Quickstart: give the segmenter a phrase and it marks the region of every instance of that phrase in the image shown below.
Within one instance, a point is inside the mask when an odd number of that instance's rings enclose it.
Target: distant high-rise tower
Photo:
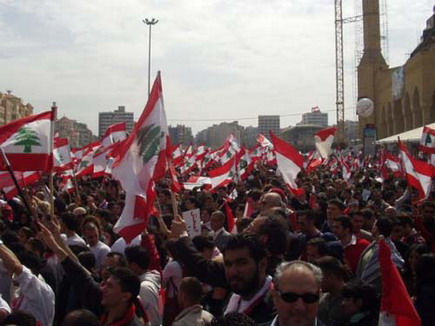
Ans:
[[[269,132],[272,131],[277,135],[281,134],[280,133],[280,116],[278,115],[259,115],[258,118],[258,132],[263,134],[267,137],[269,138]]]
[[[109,126],[113,124],[122,122],[126,122],[127,130],[129,132],[133,131],[134,123],[134,113],[125,111],[125,106],[119,106],[118,109],[112,112],[99,112],[99,137],[102,137]]]

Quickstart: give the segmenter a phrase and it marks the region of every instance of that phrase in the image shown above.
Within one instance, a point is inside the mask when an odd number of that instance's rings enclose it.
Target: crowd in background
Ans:
[[[424,202],[415,203],[415,193],[406,180],[392,176],[380,181],[374,168],[360,168],[348,182],[321,167],[309,175],[301,173],[297,181],[303,193],[293,195],[272,167],[259,166],[245,181],[238,181],[210,192],[205,186],[172,194],[169,177],[156,184],[157,193],[156,212],[149,220],[147,228],[129,244],[112,230],[123,209],[125,195],[117,182],[107,178],[93,179],[85,177],[78,181],[78,193],[57,192],[54,201],[54,215],[50,215],[51,201],[40,184],[25,190],[32,204],[32,213],[28,212],[20,197],[1,201],[0,244],[0,323],[6,325],[175,325],[378,325],[382,284],[379,260],[379,239],[383,238],[392,251],[391,258],[400,271],[404,282],[424,325],[435,325],[435,206],[433,194]],[[201,214],[201,234],[191,238],[180,213],[199,207]],[[227,203],[235,220],[236,228],[229,230],[229,212],[224,208]],[[173,214],[175,197],[177,214]]]

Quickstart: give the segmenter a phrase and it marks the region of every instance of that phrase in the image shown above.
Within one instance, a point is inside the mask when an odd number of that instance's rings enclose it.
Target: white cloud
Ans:
[[[91,1],[43,0],[0,0],[0,65],[1,69],[0,90],[12,89],[16,95],[31,103],[40,111],[48,108],[54,99],[58,102],[60,113],[86,123],[96,132],[99,112],[113,109],[122,104],[138,118],[146,101],[147,81],[148,29],[140,20],[154,17],[160,20],[153,28],[152,77],[158,68],[162,73],[168,119],[183,119],[197,131],[213,123],[189,121],[194,118],[199,119],[254,117],[261,113],[288,114],[304,112],[317,104],[323,109],[335,109],[335,71],[334,10],[333,1],[279,0],[200,0],[156,0],[152,1],[128,0],[120,1],[98,0]],[[406,54],[414,48],[426,20],[431,14],[433,1],[422,0],[409,11],[406,0],[389,1],[390,57],[392,65],[404,64]],[[353,26],[345,26],[346,80],[346,107],[352,107],[352,64],[354,51]],[[282,126],[296,123],[301,116],[283,117]],[[344,16],[354,16],[353,4],[345,2]],[[254,120],[240,121],[246,125],[258,123]],[[335,112],[330,112],[330,121],[335,121]],[[347,117],[354,118],[352,111],[346,111]]]

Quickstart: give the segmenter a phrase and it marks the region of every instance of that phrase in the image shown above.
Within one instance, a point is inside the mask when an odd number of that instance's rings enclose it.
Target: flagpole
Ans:
[[[49,151],[51,155],[53,155],[54,141],[54,132],[55,126],[54,126],[56,118],[57,118],[57,109],[56,102],[53,102],[51,109],[52,114],[52,118],[50,126],[50,132]],[[51,168],[49,172],[49,176],[50,198],[50,205],[51,203],[50,214],[52,216],[54,216],[54,191],[53,170],[53,159],[52,162]]]
[[[16,178],[16,177],[8,159],[5,153],[3,148],[0,147],[0,149],[3,160],[6,165],[12,179],[16,188],[17,188],[19,194],[22,198],[27,209],[31,215],[37,216],[33,210],[30,205],[27,197],[24,193]]]

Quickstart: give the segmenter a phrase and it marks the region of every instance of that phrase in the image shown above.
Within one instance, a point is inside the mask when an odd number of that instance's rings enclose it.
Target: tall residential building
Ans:
[[[193,141],[192,131],[191,127],[187,127],[179,124],[174,127],[170,126],[168,128],[169,133],[171,137],[172,142],[174,145],[177,144],[189,145],[194,142]]]
[[[280,135],[280,116],[278,115],[259,115],[258,118],[258,132],[263,134],[264,135],[269,138],[269,132],[272,131],[277,135]]]
[[[86,124],[82,123],[78,123],[77,121],[69,119],[67,117],[63,117],[55,122],[55,132],[59,132],[59,137],[69,139],[69,142],[72,148],[77,148],[85,146],[94,141],[94,137],[92,133],[88,128]]]
[[[302,114],[302,120],[296,125],[314,125],[321,126],[325,128],[328,126],[328,113],[323,113],[317,108],[313,108],[311,112]]]
[[[127,130],[129,132],[133,131],[134,123],[134,112],[125,112],[125,106],[118,106],[118,109],[111,112],[99,112],[99,137],[102,137],[109,126],[113,124],[122,122],[126,122]]]
[[[29,116],[33,114],[33,106],[30,104],[24,104],[21,98],[15,97],[17,96],[12,95],[10,91],[7,91],[7,93],[0,93],[0,125],[3,125],[15,120],[23,118]]]

